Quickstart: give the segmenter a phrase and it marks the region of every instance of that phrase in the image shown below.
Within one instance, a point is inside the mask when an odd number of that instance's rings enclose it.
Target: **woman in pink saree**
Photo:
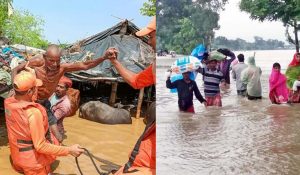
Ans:
[[[279,63],[274,63],[273,65],[272,72],[269,78],[269,86],[270,90],[269,97],[272,103],[279,104],[288,102],[289,91],[288,90],[286,83],[287,83],[287,79],[284,74],[283,75],[280,71],[281,67]]]

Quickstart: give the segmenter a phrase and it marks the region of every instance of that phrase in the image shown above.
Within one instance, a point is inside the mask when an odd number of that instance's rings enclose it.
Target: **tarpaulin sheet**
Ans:
[[[128,31],[130,28],[127,26],[125,34],[120,34],[122,28],[119,28],[120,24],[119,25],[84,40],[84,41],[81,47],[81,52],[75,55],[67,54],[62,57],[62,62],[76,62],[85,61],[84,57],[85,57],[86,52],[90,51],[90,52],[94,53],[93,60],[103,55],[106,49],[110,47],[116,47],[119,51],[118,58],[123,66],[132,71],[138,73],[146,67],[152,62],[155,57],[153,50],[148,44],[141,39],[131,34],[139,30],[131,25],[131,31]],[[109,60],[106,60],[94,68],[84,71],[79,71],[75,73],[81,75],[91,77],[118,77],[120,76],[113,66]]]

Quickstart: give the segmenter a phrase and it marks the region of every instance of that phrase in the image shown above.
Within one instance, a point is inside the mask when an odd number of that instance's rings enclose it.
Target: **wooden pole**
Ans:
[[[137,109],[136,118],[140,118],[141,108],[143,100],[144,92],[144,88],[140,89],[138,101]]]
[[[118,82],[112,82],[112,86],[110,98],[109,103],[110,106],[113,106],[115,104],[117,91]]]

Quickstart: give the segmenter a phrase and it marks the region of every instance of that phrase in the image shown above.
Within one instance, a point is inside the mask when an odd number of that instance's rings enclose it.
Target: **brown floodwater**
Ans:
[[[95,158],[95,162],[102,172],[106,172],[113,169],[117,169],[125,164],[128,160],[129,152],[133,149],[134,145],[144,129],[145,126],[142,120],[142,118],[138,119],[133,118],[133,122],[132,125],[106,125],[82,119],[76,115],[73,117],[69,117],[64,120],[64,124],[67,138],[62,143],[66,145],[79,144],[83,147],[87,148]],[[4,120],[3,114],[0,118],[0,175],[11,175],[18,174],[12,168],[9,161],[9,150],[7,142],[7,137]],[[80,174],[78,170],[73,156],[67,156],[65,157],[59,157],[53,166],[54,174],[61,175],[75,175]],[[78,159],[83,174],[88,175],[96,175],[98,174],[93,165],[89,157],[83,154]]]
[[[293,51],[260,51],[256,53],[257,59],[257,64],[262,67],[263,74],[262,75],[263,99],[256,101],[250,101],[245,98],[241,98],[236,95],[235,83],[233,80],[229,90],[222,93],[222,99],[223,107],[219,108],[213,107],[206,108],[196,100],[194,100],[196,114],[178,113],[177,98],[177,94],[172,94],[165,86],[165,78],[163,75],[166,69],[165,65],[170,65],[174,60],[167,58],[157,59],[157,65],[162,67],[157,70],[157,83],[156,87],[157,101],[157,174],[166,174],[179,175],[183,174],[194,175],[204,174],[221,175],[225,174],[234,175],[247,174],[252,175],[283,174],[296,175],[300,174],[300,104],[284,105],[275,105],[271,104],[268,98],[268,79],[271,69],[272,64],[278,60],[282,65],[284,70],[292,57]],[[203,94],[203,85],[201,77],[199,74],[196,80],[201,93]],[[251,55],[254,53],[245,53]]]

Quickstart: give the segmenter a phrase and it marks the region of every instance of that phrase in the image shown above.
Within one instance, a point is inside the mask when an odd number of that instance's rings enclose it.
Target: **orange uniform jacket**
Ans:
[[[138,170],[137,172],[129,173],[123,173],[124,166],[119,169],[114,175],[155,175],[156,169],[156,125],[154,124],[149,128],[142,141],[139,148],[139,152],[136,157],[129,171],[136,170],[134,169]]]
[[[155,174],[156,164],[156,125],[154,124],[153,126],[149,128],[147,133],[144,137],[139,148],[139,152],[136,157],[130,170],[137,168],[141,170],[135,173],[129,173],[133,175],[136,174]],[[153,75],[152,64],[151,65],[141,72],[134,77],[133,78],[130,83],[131,86],[136,89],[140,89],[144,87],[150,86],[156,83],[156,77]],[[115,175],[119,175],[123,174],[123,166]],[[147,169],[140,169],[137,167],[145,168]]]
[[[39,104],[31,102],[21,101],[16,100],[13,96],[9,98],[5,99],[4,106],[5,104],[5,113],[8,136],[12,160],[15,167],[27,168],[34,169],[39,169],[49,165],[55,160],[55,156],[61,156],[69,154],[69,149],[67,147],[57,146],[53,144],[50,144],[48,140],[46,140],[45,136],[48,129],[48,123],[47,114],[44,108]],[[54,140],[55,138],[52,134],[50,139]]]
[[[152,67],[152,63],[151,65],[141,72],[135,75],[135,77],[133,77],[129,83],[133,88],[137,89],[141,89],[141,88],[149,86],[155,84],[155,78],[153,74]]]
[[[132,166],[129,170],[137,169],[139,171],[131,173],[123,173],[123,170],[124,166],[118,170],[115,174],[116,175],[145,175],[150,174],[148,175],[153,175],[155,174],[156,164],[156,126],[155,124],[149,128],[142,141],[139,148],[139,152],[136,157],[132,165]],[[133,88],[138,89],[152,85],[156,83],[155,80],[156,77],[153,75],[152,66],[151,64],[149,67],[148,67],[143,71],[133,77],[129,83]]]
[[[134,161],[132,166],[141,167],[146,167],[152,169],[156,169],[156,125],[154,124],[149,128],[142,141],[139,148],[139,152],[136,157]]]

